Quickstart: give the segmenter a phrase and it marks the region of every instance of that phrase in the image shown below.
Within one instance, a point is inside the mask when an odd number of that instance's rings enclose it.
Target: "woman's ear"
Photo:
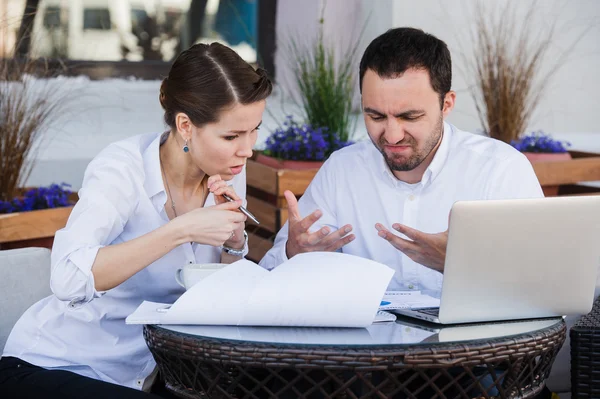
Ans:
[[[185,113],[181,113],[176,114],[175,118],[175,122],[177,131],[183,139],[188,141],[191,140],[192,135],[192,131],[193,125],[189,117]]]

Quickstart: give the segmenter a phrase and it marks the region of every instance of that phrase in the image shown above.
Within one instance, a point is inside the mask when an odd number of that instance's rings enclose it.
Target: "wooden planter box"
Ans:
[[[65,207],[0,215],[0,249],[10,249],[34,246],[39,247],[51,248],[53,243],[55,232],[65,226],[73,206]]]
[[[600,187],[591,187],[579,184],[587,182],[600,182],[600,154],[574,151],[570,151],[572,159],[561,161],[533,161],[532,163],[534,170],[543,189],[545,196],[569,195],[578,194],[600,194]]]
[[[304,170],[275,169],[248,159],[247,172],[247,194],[248,208],[262,223],[258,226],[249,221],[247,229],[251,243],[248,258],[258,262],[272,246],[275,236],[287,219],[287,203],[283,195],[285,190],[291,190],[298,198],[302,195],[318,170],[319,169]],[[55,232],[65,226],[73,206],[60,208],[0,215],[0,249],[7,249],[34,246],[51,248]],[[583,186],[579,182],[600,181],[600,154],[571,151],[573,159],[565,161],[548,162],[542,161],[533,161],[533,167],[546,196],[582,194],[600,194],[600,188]],[[78,200],[75,193],[72,200]]]
[[[277,233],[287,220],[287,202],[283,196],[284,190],[291,190],[298,198],[302,195],[318,170],[300,170],[278,169],[261,164],[253,160],[248,160],[247,169],[247,194],[248,208],[262,223],[258,226],[248,220],[247,228],[250,243],[248,258],[256,262],[260,261],[266,252],[272,247],[274,239]],[[572,159],[563,161],[536,161],[532,162],[534,170],[538,178],[546,196],[590,194],[600,194],[600,188],[583,186],[579,183],[594,181],[600,181],[600,154],[571,151]]]
[[[248,208],[257,218],[261,222],[258,226],[251,221],[247,221],[247,229],[249,236],[249,251],[248,258],[256,262],[260,261],[266,252],[272,247],[274,239],[278,231],[285,223],[288,217],[287,204],[284,195],[285,190],[289,190],[300,198],[319,169],[303,170],[277,169],[264,165],[253,160],[247,160],[247,196]]]

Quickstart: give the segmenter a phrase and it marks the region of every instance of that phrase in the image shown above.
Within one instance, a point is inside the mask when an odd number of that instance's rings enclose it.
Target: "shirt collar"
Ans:
[[[451,124],[444,122],[443,129],[442,140],[430,164],[424,173],[423,177],[421,181],[423,185],[427,184],[432,181],[438,176],[442,169],[449,155],[451,138],[453,134],[453,127]]]
[[[430,164],[424,173],[420,184],[423,185],[427,184],[434,180],[440,173],[448,157],[450,147],[451,137],[453,134],[453,127],[451,124],[444,122],[443,129],[442,140]],[[398,180],[394,175],[387,164],[384,157],[374,144],[372,146],[373,155],[379,159],[377,163],[379,172],[384,175],[396,185],[405,183]]]
[[[163,182],[160,161],[159,149],[161,144],[168,136],[169,132],[165,132],[157,136],[143,152],[143,157],[145,176],[144,187],[149,198],[151,198],[161,193],[166,194],[165,190]],[[164,202],[159,205],[164,207]],[[166,195],[165,196],[164,201],[166,201]]]
[[[377,164],[378,172],[384,175],[393,185],[397,185],[399,181],[393,174],[388,165],[383,155],[380,150],[376,147],[374,143],[372,143],[372,152],[378,161],[377,160]]]

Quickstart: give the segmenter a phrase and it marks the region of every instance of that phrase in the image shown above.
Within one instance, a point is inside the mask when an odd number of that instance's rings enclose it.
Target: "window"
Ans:
[[[83,29],[85,30],[89,29],[100,30],[110,30],[111,26],[110,11],[106,8],[97,8],[95,9],[84,9],[84,16]]]
[[[183,14],[182,12],[167,10],[165,13],[165,17],[163,29],[170,36],[178,36],[182,25],[183,19]]]
[[[146,11],[142,9],[132,9],[131,11],[132,29],[134,33],[141,29],[145,22],[148,17],[148,15]]]
[[[59,28],[61,24],[60,17],[60,11],[61,13],[60,7],[47,7],[44,13],[43,24],[44,28],[49,29],[47,30]]]
[[[64,60],[98,60],[102,52],[102,61],[129,62],[152,61],[152,67],[147,64],[135,70],[134,74],[146,77],[162,78],[169,65],[180,52],[198,42],[208,43],[218,41],[230,46],[249,62],[255,62],[259,57],[266,69],[273,73],[273,57],[275,45],[275,15],[277,0],[41,0],[34,19],[15,18],[14,39],[0,36],[0,51],[9,44],[18,40],[20,23],[24,21],[32,25],[27,28],[40,39],[28,45],[34,57],[56,57]],[[131,64],[123,63],[123,70],[114,70],[115,75],[131,73]],[[98,71],[104,71],[104,66],[98,64]],[[24,0],[8,0],[12,2],[24,3]],[[165,65],[160,65],[155,61],[166,61]],[[84,73],[95,68],[91,66]],[[103,49],[93,49],[97,45]],[[0,29],[4,27],[0,21]]]

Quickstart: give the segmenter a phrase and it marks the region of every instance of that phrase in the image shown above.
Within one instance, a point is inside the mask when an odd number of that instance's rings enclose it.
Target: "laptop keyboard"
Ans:
[[[422,308],[424,309],[420,309],[416,310],[417,312],[426,314],[432,316],[438,317],[439,315],[439,308]]]

